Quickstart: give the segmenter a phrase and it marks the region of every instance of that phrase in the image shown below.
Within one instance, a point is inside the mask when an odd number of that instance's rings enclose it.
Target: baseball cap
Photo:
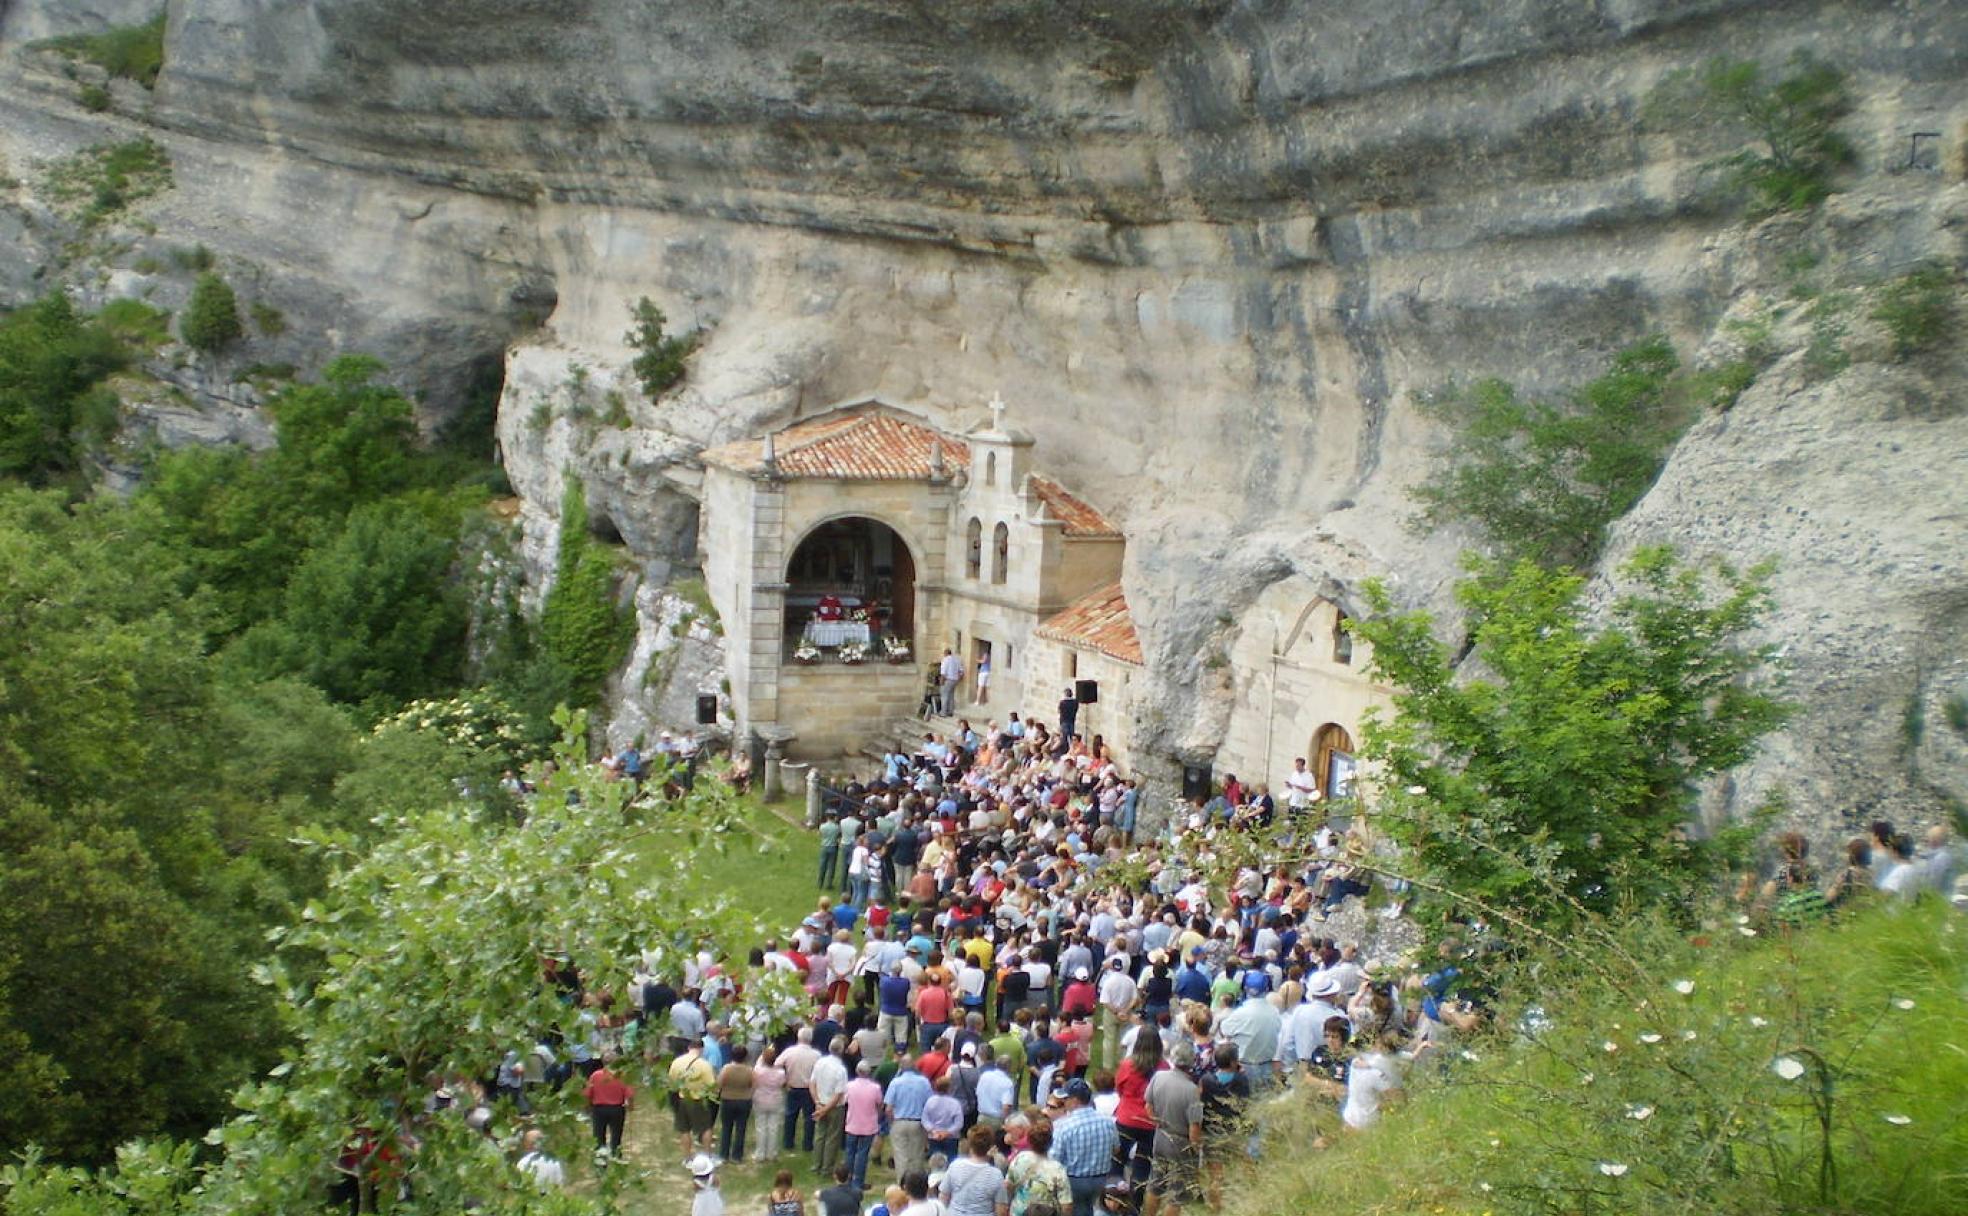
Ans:
[[[1074,970],[1074,979],[1084,981],[1090,978],[1087,968],[1081,967]]]
[[[1270,981],[1268,974],[1258,970],[1253,970],[1246,973],[1243,983],[1246,990],[1256,993],[1267,991],[1269,987]]]
[[[1093,1101],[1094,1095],[1092,1089],[1084,1079],[1075,1078],[1068,1081],[1058,1092],[1067,1098],[1089,1103]]]

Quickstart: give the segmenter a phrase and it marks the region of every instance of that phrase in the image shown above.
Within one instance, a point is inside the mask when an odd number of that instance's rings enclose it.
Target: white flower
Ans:
[[[1492,1185],[1486,1182],[1481,1182],[1479,1185],[1479,1190],[1484,1193],[1490,1193],[1493,1189]]]
[[[1685,1041],[1695,1041],[1697,1037],[1697,1032],[1693,1030],[1688,1030],[1683,1032],[1682,1037]]]
[[[1909,1125],[1912,1121],[1910,1117],[1903,1114],[1893,1114],[1884,1116],[1885,1121],[1896,1126],[1904,1126]]]
[[[1494,1138],[1489,1141],[1491,1147],[1495,1148],[1501,1146],[1502,1142],[1500,1138]]]
[[[1629,1106],[1626,1112],[1626,1117],[1638,1121],[1646,1121],[1654,1112],[1655,1108],[1650,1105]]]
[[[1755,937],[1759,934],[1756,929],[1746,926],[1739,927],[1739,933],[1745,937]]]
[[[1749,923],[1750,917],[1746,914],[1737,916],[1736,923],[1740,925],[1745,925]]]
[[[1758,1028],[1762,1028],[1769,1025],[1767,1019],[1757,1016],[1751,1016],[1748,1021],[1752,1027]]]
[[[1657,1033],[1644,1033],[1639,1036],[1639,1040],[1644,1043],[1651,1045],[1660,1042],[1663,1037]]]
[[[1480,1057],[1472,1051],[1465,1049],[1460,1052],[1460,1057],[1464,1060],[1470,1062],[1480,1062]]]
[[[1424,796],[1427,792],[1426,787],[1421,785],[1414,785],[1407,788],[1407,794],[1414,796]]]
[[[1688,979],[1683,979],[1675,982],[1673,986],[1676,991],[1683,995],[1691,995],[1695,988],[1695,982]]]
[[[1591,1085],[1596,1079],[1596,1074],[1588,1071],[1581,1074],[1581,1084]]]
[[[1629,1167],[1624,1163],[1601,1162],[1598,1166],[1599,1172],[1606,1176],[1615,1178],[1620,1177],[1627,1173]]]
[[[1608,1040],[1602,1045],[1605,1052],[1609,1053],[1616,1053],[1619,1049],[1618,1043]]]
[[[1914,1009],[1916,1002],[1908,998],[1898,998],[1893,1001],[1894,1007],[1902,1011]]]
[[[1785,1056],[1777,1059],[1773,1064],[1773,1069],[1783,1080],[1794,1080],[1802,1076],[1805,1070],[1803,1063],[1793,1057]]]

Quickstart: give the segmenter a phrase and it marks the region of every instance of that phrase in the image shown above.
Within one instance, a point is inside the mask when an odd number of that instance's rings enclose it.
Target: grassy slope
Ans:
[[[1343,1213],[1690,1212],[1962,1213],[1968,1204],[1968,923],[1936,906],[1887,909],[1797,935],[1747,937],[1729,922],[1694,943],[1637,928],[1625,936],[1649,974],[1622,993],[1588,972],[1546,989],[1553,1026],[1537,1044],[1494,1037],[1469,1044],[1477,1060],[1457,1060],[1452,1084],[1416,1077],[1410,1103],[1365,1135],[1341,1135],[1327,1152],[1306,1151],[1315,1133],[1333,1129],[1331,1113],[1294,1098],[1276,1104],[1264,1163],[1226,1188],[1227,1211],[1252,1215],[1314,1209]],[[1817,1096],[1829,1092],[1833,1172],[1822,1178]],[[1786,1081],[1775,1069],[1780,1058],[1807,1064],[1803,1077]],[[1830,1069],[1828,1092],[1810,1052]]]

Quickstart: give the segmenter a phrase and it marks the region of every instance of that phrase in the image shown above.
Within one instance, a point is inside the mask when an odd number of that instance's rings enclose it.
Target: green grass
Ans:
[[[1919,907],[1892,906],[1790,936],[1765,926],[1751,939],[1728,915],[1691,940],[1637,922],[1619,931],[1619,944],[1645,963],[1639,977],[1613,963],[1609,952],[1586,945],[1541,960],[1543,1007],[1553,1024],[1533,1043],[1519,1032],[1469,1041],[1476,1061],[1456,1060],[1450,1083],[1411,1075],[1410,1102],[1364,1134],[1340,1134],[1332,1112],[1296,1095],[1268,1107],[1265,1163],[1226,1182],[1227,1212],[1252,1215],[1313,1209],[1352,1213],[1884,1213],[1931,1216],[1968,1211],[1968,1120],[1961,1117],[1968,1088],[1968,925],[1934,901]],[[1325,1151],[1306,1151],[1319,1132],[1334,1141]],[[1819,1110],[1828,1110],[1830,1139],[1820,1140]],[[1821,1151],[1828,1147],[1832,1168],[1820,1181]]]
[[[818,855],[817,836],[780,818],[755,794],[739,798],[739,822],[746,832],[721,834],[693,841],[680,831],[658,829],[653,844],[638,844],[638,852],[653,859],[666,849],[684,849],[692,852],[692,894],[707,899],[731,895],[778,934],[787,934],[816,906]],[[779,812],[797,821],[803,817],[803,805],[794,799],[777,804]],[[723,943],[740,961],[753,943]]]
[[[170,339],[170,313],[133,298],[120,298],[106,303],[96,318],[103,327],[127,344],[144,352],[153,351]]]
[[[165,16],[161,13],[153,21],[140,25],[116,27],[94,34],[80,34],[48,39],[36,44],[39,49],[50,50],[73,59],[98,65],[112,76],[133,80],[147,89],[153,88],[164,61]]]
[[[173,184],[169,158],[163,147],[146,137],[117,144],[94,145],[51,165],[45,179],[48,195],[86,227],[92,227],[114,216],[126,207],[168,189]]]
[[[1873,318],[1886,327],[1892,339],[1896,358],[1904,358],[1941,344],[1955,326],[1955,281],[1947,266],[1930,264],[1895,280],[1884,289],[1872,313]]]

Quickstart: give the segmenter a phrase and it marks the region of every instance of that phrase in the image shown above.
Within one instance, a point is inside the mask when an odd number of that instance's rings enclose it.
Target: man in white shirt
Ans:
[[[828,1053],[814,1065],[811,1080],[811,1089],[815,1110],[814,1121],[818,1129],[815,1168],[823,1176],[829,1176],[840,1158],[844,1143],[845,1110],[844,1099],[850,1077],[843,1055],[846,1035],[836,1035]]]
[[[1128,973],[1126,959],[1113,957],[1101,979],[1097,992],[1097,998],[1102,1006],[1105,1049],[1104,1058],[1111,1061],[1119,1059],[1118,1042],[1122,1027],[1133,1020],[1133,1013],[1138,997],[1138,986]]]
[[[1324,1025],[1329,1018],[1339,1017],[1348,1021],[1350,1039],[1350,1020],[1337,1003],[1343,996],[1332,972],[1320,972],[1310,983],[1307,1000],[1291,1011],[1288,1036],[1292,1060],[1302,1065],[1311,1059],[1315,1050],[1324,1043]]]
[[[565,1185],[565,1173],[561,1162],[543,1149],[544,1132],[536,1128],[527,1130],[522,1139],[521,1146],[523,1151],[516,1164],[520,1172],[530,1178],[534,1186],[542,1192],[559,1189]]]
[[[1300,757],[1294,760],[1293,770],[1286,778],[1284,783],[1288,808],[1294,813],[1301,812],[1320,797],[1316,779],[1308,769],[1306,759]]]
[[[951,649],[946,649],[939,665],[940,695],[940,703],[941,713],[946,717],[954,714],[956,689],[962,677],[964,669],[963,662],[955,656]]]

